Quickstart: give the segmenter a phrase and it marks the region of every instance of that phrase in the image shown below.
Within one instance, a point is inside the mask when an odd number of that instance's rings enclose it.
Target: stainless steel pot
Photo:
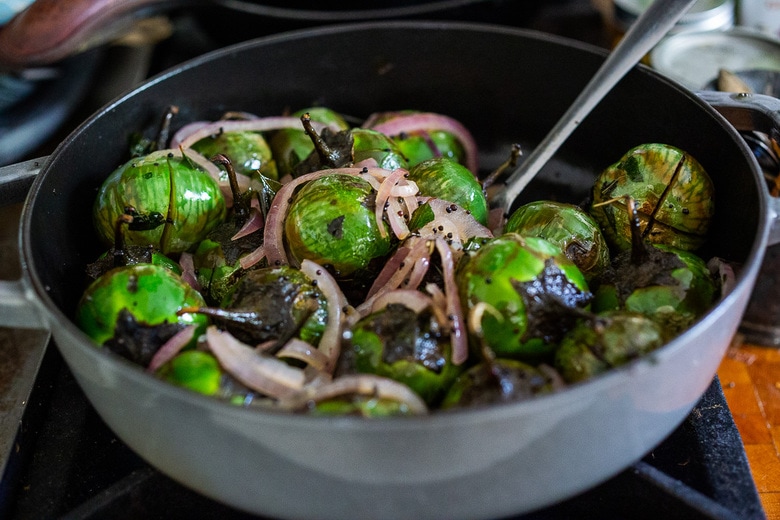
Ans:
[[[330,418],[263,413],[230,406],[161,382],[126,361],[94,347],[70,319],[83,287],[83,267],[99,253],[91,228],[90,208],[97,186],[123,160],[128,134],[156,121],[169,103],[180,107],[177,125],[238,109],[266,115],[319,103],[361,118],[376,110],[412,108],[442,112],[457,118],[475,133],[485,168],[499,163],[512,142],[536,143],[556,121],[603,60],[604,52],[575,42],[523,30],[478,24],[397,22],[356,24],[293,32],[252,41],[203,56],[155,78],[100,110],[69,136],[45,162],[27,195],[20,232],[23,278],[0,285],[3,324],[49,328],[70,369],[100,415],[124,442],[164,473],[210,497],[251,512],[285,518],[492,518],[525,512],[559,501],[608,479],[648,453],[681,423],[711,382],[748,302],[777,213],[755,159],[733,126],[704,100],[645,67],[636,67],[585,121],[524,197],[554,196],[579,201],[593,180],[593,174],[642,142],[667,142],[683,148],[700,160],[715,182],[717,211],[711,237],[701,256],[718,256],[739,265],[735,287],[693,327],[651,356],[583,384],[525,402],[422,417],[371,421],[352,417]]]

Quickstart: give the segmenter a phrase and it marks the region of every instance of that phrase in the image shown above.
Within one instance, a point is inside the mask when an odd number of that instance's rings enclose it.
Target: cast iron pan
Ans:
[[[328,27],[279,35],[243,43],[191,61],[155,78],[100,110],[64,141],[50,157],[29,193],[21,230],[25,294],[40,314],[91,403],[120,438],[161,471],[206,495],[253,513],[289,518],[495,518],[528,511],[567,498],[613,476],[649,452],[682,422],[710,383],[744,311],[762,259],[769,229],[766,188],[750,150],[723,117],[692,93],[642,66],[632,71],[581,125],[523,199],[547,197],[579,202],[598,171],[639,143],[666,142],[681,147],[699,159],[716,183],[717,209],[711,236],[701,255],[723,257],[739,266],[735,287],[696,325],[650,357],[565,391],[525,402],[403,420],[367,421],[352,417],[331,418],[265,413],[229,406],[161,382],[130,363],[95,348],[70,320],[84,286],[84,266],[101,252],[92,233],[90,209],[97,189],[108,174],[127,159],[126,143],[133,132],[155,128],[162,112],[172,103],[180,108],[175,125],[218,117],[227,110],[243,110],[266,116],[313,105],[323,105],[361,119],[378,110],[414,108],[448,114],[464,123],[477,138],[483,167],[489,169],[505,159],[509,145],[517,141],[531,147],[551,128],[605,58],[602,50],[538,33],[491,25],[419,22],[382,22]]]

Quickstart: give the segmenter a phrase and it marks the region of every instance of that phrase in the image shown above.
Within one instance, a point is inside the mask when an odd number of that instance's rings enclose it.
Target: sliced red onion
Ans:
[[[400,114],[385,121],[374,124],[370,119],[366,122],[372,125],[368,127],[389,136],[397,136],[403,133],[409,133],[417,131],[445,131],[454,135],[464,148],[465,156],[465,166],[477,176],[478,170],[478,153],[476,143],[470,131],[458,121],[445,115],[421,112],[422,113]]]
[[[152,358],[147,368],[147,372],[154,373],[162,366],[178,354],[193,338],[198,325],[187,325],[164,343],[157,351]]]
[[[432,297],[418,290],[410,289],[396,289],[382,294],[373,301],[371,312],[376,312],[384,308],[390,304],[401,304],[419,314],[428,308],[430,308],[434,305]]]
[[[196,121],[183,126],[171,137],[169,146],[172,148],[178,148],[181,146],[182,140],[201,129],[213,123],[210,121],[202,120],[204,121]]]
[[[259,352],[265,352],[277,346],[279,341],[276,339],[271,339],[262,342],[255,346],[255,349]]]
[[[267,256],[265,250],[265,245],[259,246],[251,252],[239,258],[239,264],[242,269],[248,269],[258,263]]]
[[[409,247],[404,245],[397,248],[393,255],[386,261],[382,269],[375,279],[366,296],[372,296],[382,287],[387,284],[390,279],[401,267],[410,251]]]
[[[216,165],[207,158],[195,151],[190,149],[185,150],[181,148],[172,149],[164,151],[170,153],[177,157],[182,157],[189,160],[208,173],[216,181],[220,183],[221,171],[217,165]],[[230,199],[232,202],[232,194]]]
[[[404,280],[403,284],[409,288],[416,289],[419,287],[428,271],[430,266],[430,255],[424,255],[417,259],[411,272],[408,278]]]
[[[231,240],[236,240],[249,235],[263,228],[264,222],[262,211],[257,207],[250,207],[250,216],[239,231],[231,237]]]
[[[440,199],[428,198],[424,201],[430,206],[434,214],[434,219],[418,230],[421,237],[430,239],[437,238],[442,238],[455,249],[459,249],[469,239],[475,237],[483,237],[488,238],[493,237],[493,233],[485,226],[481,224],[467,211],[456,204]]]
[[[276,356],[280,358],[285,358],[294,359],[305,362],[309,366],[319,371],[327,372],[329,364],[329,360],[326,354],[321,351],[307,342],[298,338],[294,338],[289,341],[277,352]]]
[[[351,317],[351,321],[356,321],[369,313],[376,299],[386,292],[399,288],[415,267],[420,261],[425,262],[430,256],[430,240],[414,240],[407,254],[397,258],[391,257],[390,267],[386,266],[380,274],[381,279],[386,280],[382,285],[374,284],[364,302],[356,307],[357,314]],[[390,273],[384,272],[392,270],[395,269]],[[386,274],[390,274],[389,278]]]
[[[214,326],[207,327],[206,336],[209,348],[226,372],[251,389],[273,398],[280,398],[287,397],[298,392],[303,388],[305,381],[304,372],[300,369],[289,365],[278,358],[260,353],[250,346],[244,344],[227,332],[221,331]]]
[[[479,337],[483,337],[483,330],[482,326],[483,318],[486,313],[493,315],[498,320],[504,320],[503,316],[491,305],[486,302],[482,301],[475,304],[469,311],[467,319],[468,329]]]
[[[355,374],[342,376],[335,379],[330,383],[320,386],[314,390],[309,399],[315,403],[342,396],[354,394],[392,400],[407,405],[411,413],[423,415],[428,413],[428,408],[420,396],[404,384],[392,379],[372,374]]]
[[[428,258],[430,254],[430,246],[428,241],[424,240],[413,240],[408,254],[403,258],[402,262],[387,280],[385,284],[377,288],[372,292],[369,293],[369,298],[386,291],[398,288],[414,267],[417,262],[424,258]]]
[[[443,329],[449,331],[450,323],[448,319],[447,306],[447,300],[446,296],[440,287],[434,283],[426,283],[425,291],[431,296],[434,315],[437,321]]]
[[[400,200],[392,196],[385,205],[387,218],[394,235],[400,240],[406,239],[410,234],[410,232],[406,218],[407,212],[401,205]],[[379,229],[383,230],[383,226]]]
[[[180,255],[179,264],[182,270],[181,278],[195,290],[200,292],[201,287],[197,279],[196,272],[195,274],[194,259],[192,253],[184,252]]]
[[[452,360],[454,365],[459,365],[466,361],[468,357],[468,342],[467,333],[464,326],[464,317],[454,273],[455,269],[453,253],[451,249],[441,237],[435,240],[436,247],[442,261],[444,284],[444,290],[447,300],[447,310],[451,328],[450,334],[452,346]]]
[[[375,211],[377,223],[382,237],[387,235],[384,225],[384,216],[387,215],[387,219],[395,235],[402,240],[406,238],[409,234],[409,229],[404,218],[404,214],[397,199],[390,200],[396,187],[404,178],[408,174],[407,170],[399,168],[393,171],[383,179],[377,191],[375,206]]]
[[[228,132],[239,132],[243,131],[266,132],[286,128],[303,129],[300,118],[289,116],[272,116],[251,119],[221,120],[205,123],[199,122],[191,125],[187,125],[174,134],[170,146],[188,148],[202,139]],[[318,122],[312,121],[313,127],[320,133],[326,126],[336,131],[341,130],[335,125],[329,125]]]
[[[373,157],[369,157],[360,161],[356,162],[351,165],[352,167],[367,168],[379,168],[379,164],[377,160]]]
[[[488,213],[488,228],[495,233],[500,233],[503,229],[506,223],[506,214],[504,208],[491,208]]]
[[[733,265],[718,257],[714,257],[707,262],[708,269],[713,275],[717,276],[720,282],[720,288],[721,298],[726,296],[734,287],[736,283],[736,277]]]
[[[346,298],[335,280],[325,268],[310,260],[304,259],[300,267],[301,271],[314,281],[326,300],[328,317],[327,323],[319,343],[318,348],[327,358],[325,370],[330,373],[334,372],[341,350],[341,342],[346,309],[348,305]]]
[[[396,197],[404,199],[416,196],[419,192],[419,188],[415,182],[407,179],[402,179],[392,188],[391,195],[392,197]],[[412,205],[412,211],[416,206],[417,205]]]

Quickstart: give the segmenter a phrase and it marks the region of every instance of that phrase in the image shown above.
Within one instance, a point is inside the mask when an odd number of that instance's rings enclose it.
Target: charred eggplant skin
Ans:
[[[525,237],[510,232],[488,241],[472,254],[462,259],[458,267],[460,297],[470,313],[481,307],[489,309],[480,318],[481,331],[469,330],[477,342],[483,342],[496,356],[535,361],[550,355],[556,347],[557,336],[563,333],[565,324],[575,320],[566,309],[587,307],[592,296],[583,274],[554,244],[537,237]]]
[[[135,264],[130,266],[116,268],[109,271],[93,282],[86,290],[78,304],[75,318],[78,325],[96,344],[101,345],[114,337],[117,321],[122,311],[129,311],[136,321],[148,327],[168,323],[178,323],[182,325],[198,324],[204,326],[209,322],[207,317],[189,313],[180,313],[184,308],[204,306],[205,302],[200,294],[178,276],[166,268],[150,264]]]
[[[694,253],[659,244],[649,247],[652,255],[649,261],[637,266],[626,264],[624,270],[606,271],[611,275],[600,282],[594,293],[592,308],[596,312],[615,310],[623,310],[641,313],[654,319],[675,334],[681,332],[691,325],[711,307],[718,294],[718,286],[704,261]],[[618,256],[615,261],[618,266],[622,257]]]
[[[667,331],[657,322],[640,313],[626,311],[612,310],[595,315],[592,320],[584,320],[567,333],[561,341],[555,355],[554,366],[567,383],[576,383],[589,379],[647,354],[660,347],[669,339]]]
[[[536,396],[554,391],[555,386],[550,373],[545,373],[535,366],[513,359],[500,358],[489,361],[481,362],[459,375],[450,387],[441,404],[441,409],[451,409],[465,407],[483,406],[496,403],[522,401]]]
[[[303,272],[288,265],[282,265],[255,269],[245,272],[231,288],[225,296],[221,305],[227,312],[226,328],[238,338],[250,344],[256,344],[266,341],[297,337],[315,346],[318,344],[328,320],[327,303],[323,294]],[[231,319],[230,312],[236,313],[236,319]]]
[[[462,368],[453,364],[450,357],[451,351],[449,337],[440,333],[430,312],[418,314],[401,304],[391,304],[386,307],[361,319],[351,330],[350,347],[356,371],[364,373],[371,373],[391,378],[407,385],[425,400],[428,405],[436,405],[456,376],[461,372]]]

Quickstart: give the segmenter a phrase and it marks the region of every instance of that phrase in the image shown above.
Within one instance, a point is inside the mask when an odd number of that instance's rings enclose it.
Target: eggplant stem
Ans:
[[[212,163],[224,166],[227,173],[230,187],[233,197],[234,214],[236,218],[236,223],[239,229],[246,222],[249,217],[250,209],[242,197],[235,170],[231,160],[225,154],[216,154],[210,159]]]
[[[312,125],[311,118],[309,113],[305,113],[300,117],[305,132],[310,138],[319,157],[323,164],[333,168],[338,167],[340,162],[340,155],[337,150],[331,148],[317,132]]]
[[[626,208],[629,213],[630,218],[631,242],[631,261],[633,265],[640,265],[649,260],[649,257],[647,252],[645,243],[640,230],[640,221],[634,199],[629,196],[625,196]]]
[[[501,164],[481,182],[483,191],[492,185],[510,168],[516,168],[519,158],[523,155],[521,145],[517,143],[511,145],[510,153],[508,159]]]
[[[157,150],[161,150],[167,148],[167,144],[170,136],[170,126],[173,118],[178,112],[178,107],[174,105],[170,105],[163,116],[157,136],[157,140],[156,144]]]
[[[125,225],[129,225],[134,221],[133,216],[127,213],[124,213],[118,217],[115,224],[114,249],[113,255],[115,267],[127,266],[127,256],[125,253],[125,240],[124,233]]]

